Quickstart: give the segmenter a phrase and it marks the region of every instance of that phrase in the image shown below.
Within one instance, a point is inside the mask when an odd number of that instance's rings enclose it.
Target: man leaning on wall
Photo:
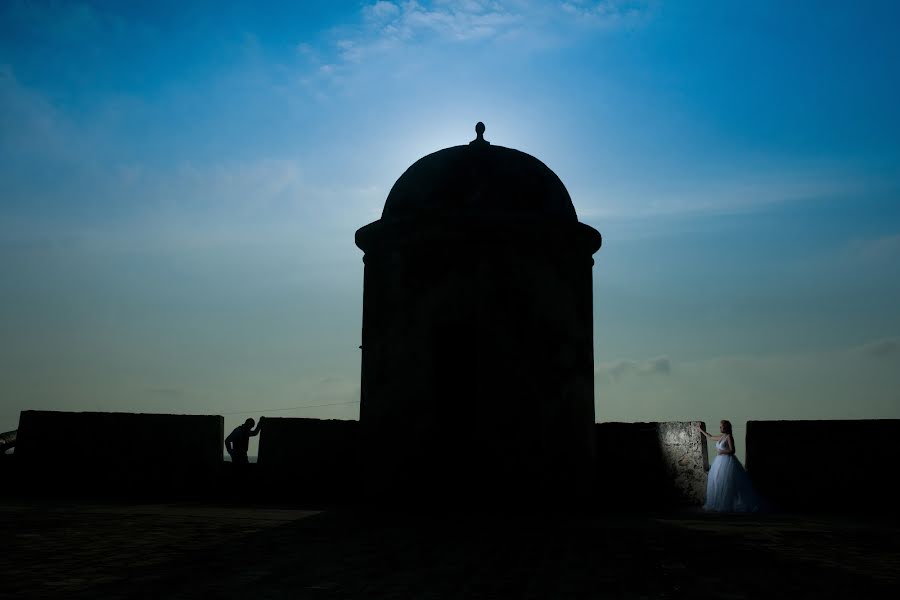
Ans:
[[[258,425],[254,428],[255,423],[254,419],[249,418],[241,425],[235,428],[225,439],[225,447],[234,464],[248,464],[248,458],[249,439],[259,434],[259,433],[265,417],[261,416]]]

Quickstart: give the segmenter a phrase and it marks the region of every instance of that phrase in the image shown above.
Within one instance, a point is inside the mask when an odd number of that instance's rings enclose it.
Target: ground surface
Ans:
[[[576,515],[547,510],[516,515],[468,516],[445,510],[416,516],[394,512],[324,511],[263,507],[232,507],[194,504],[120,505],[0,503],[0,598],[371,598],[375,599],[484,598],[798,598],[892,596],[900,589],[900,522],[893,519],[785,515],[723,516],[691,511],[668,514],[620,514]]]

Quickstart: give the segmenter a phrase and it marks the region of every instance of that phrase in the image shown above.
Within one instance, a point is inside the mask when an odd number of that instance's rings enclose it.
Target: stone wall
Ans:
[[[17,488],[56,498],[74,495],[133,496],[143,501],[188,494],[198,497],[317,502],[331,505],[373,500],[360,475],[363,448],[359,421],[282,418],[266,418],[260,435],[258,464],[223,472],[223,420],[221,416],[23,411],[20,417],[15,454],[7,457],[4,473],[17,475]],[[746,468],[770,509],[795,512],[894,510],[894,494],[885,492],[900,460],[900,420],[858,420],[854,421],[749,421],[746,432]],[[595,507],[643,510],[679,506],[698,506],[704,502],[708,467],[707,444],[694,427],[702,422],[654,422],[646,423],[601,423],[594,426],[596,448]],[[231,493],[239,489],[247,492],[239,497]]]
[[[748,421],[746,433],[746,467],[757,489],[776,509],[803,512],[822,510],[832,511],[886,509],[895,510],[897,497],[892,493],[885,493],[897,471],[900,458],[900,420],[818,420],[814,421]]]
[[[671,506],[701,505],[705,499],[708,465],[707,446],[704,438],[693,426],[698,425],[705,428],[705,423],[698,421],[685,422],[600,423],[595,426],[597,449],[597,496],[600,504],[628,508],[639,508]]]
[[[706,442],[693,426],[703,422],[665,422],[661,423],[604,423],[595,425],[597,449],[596,488],[598,505],[638,508],[701,505],[705,498],[708,463]],[[259,480],[254,496],[269,494],[274,497],[343,502],[373,501],[361,482],[360,435],[359,421],[350,421],[267,417],[261,429],[258,454]]]
[[[308,418],[276,418],[266,417],[261,426],[257,464],[261,481],[258,493],[287,498],[301,498],[308,500],[336,503],[351,503],[359,499],[359,422],[352,420],[324,420]]]
[[[28,486],[58,495],[120,494],[165,495],[203,492],[204,486],[212,485],[221,468],[223,451],[223,420],[222,416],[79,412],[23,411],[20,416],[15,455],[21,473],[26,477]]]

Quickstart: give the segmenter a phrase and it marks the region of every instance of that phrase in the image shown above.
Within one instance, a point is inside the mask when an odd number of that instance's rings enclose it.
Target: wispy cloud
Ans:
[[[839,170],[830,164],[794,166],[788,170],[767,165],[748,165],[737,173],[713,174],[691,181],[666,181],[664,186],[658,186],[657,182],[637,180],[618,185],[608,185],[600,192],[586,185],[582,188],[578,183],[568,188],[574,197],[579,198],[579,216],[598,218],[641,218],[675,216],[740,215],[756,213],[792,203],[864,194],[879,189],[880,184],[849,170]],[[877,242],[881,251],[900,243],[889,239]],[[870,243],[857,243],[851,250],[859,255]]]
[[[890,260],[891,261],[900,260],[900,233],[895,235],[883,236],[875,238],[851,241],[848,246],[847,251],[851,258],[867,261],[877,262]]]
[[[603,28],[630,27],[640,24],[650,18],[657,2],[650,0],[569,0],[561,3],[561,9],[566,13],[592,26]]]
[[[182,395],[182,390],[175,388],[151,388],[147,390],[147,393],[153,396],[178,397]]]
[[[362,8],[356,22],[339,25],[332,30],[332,47],[317,48],[305,42],[298,44],[297,51],[318,65],[318,74],[339,79],[346,67],[362,64],[395,51],[408,52],[410,48],[442,44],[473,46],[480,43],[505,44],[520,50],[530,45],[546,46],[551,39],[553,45],[568,42],[575,26],[582,30],[586,26],[613,29],[633,26],[650,18],[653,2],[606,0],[599,2],[573,2],[551,3],[528,0],[417,0],[397,1],[379,0]]]
[[[634,375],[644,376],[651,375],[669,375],[672,371],[672,362],[668,356],[661,356],[640,361],[628,360],[618,360],[610,362],[598,363],[595,370],[597,374],[613,381],[618,381],[626,377]]]
[[[894,337],[870,341],[854,349],[856,353],[872,358],[881,359],[892,357],[900,357],[900,338]]]
[[[523,22],[525,15],[499,2],[482,2],[474,0],[460,2],[436,2],[429,5],[414,1],[395,4],[390,2],[380,1],[362,10],[365,20],[376,34],[383,39],[394,41],[406,41],[419,39],[423,36],[437,36],[446,40],[462,42],[500,36]]]
[[[72,136],[72,127],[65,115],[43,94],[21,83],[10,65],[0,64],[0,129],[4,133],[0,138],[0,154],[19,157],[32,155],[53,156],[67,155],[76,151],[66,143]]]
[[[673,420],[727,418],[740,422],[750,419],[896,418],[900,413],[900,397],[897,393],[900,375],[896,362],[900,355],[900,338],[890,337],[867,342],[861,345],[796,353],[721,356],[707,359],[679,361],[677,371],[664,371],[668,377],[645,376],[653,372],[652,361],[618,361],[598,365],[596,380],[597,420]]]
[[[371,61],[397,51],[435,43],[463,44],[504,37],[523,25],[525,16],[513,8],[498,2],[483,2],[472,0],[461,2],[419,2],[415,0],[401,2],[379,1],[362,8],[356,23],[347,23],[334,28],[332,34],[332,47],[316,50],[308,44],[299,44],[298,51],[318,65],[318,74],[339,83],[347,68]]]

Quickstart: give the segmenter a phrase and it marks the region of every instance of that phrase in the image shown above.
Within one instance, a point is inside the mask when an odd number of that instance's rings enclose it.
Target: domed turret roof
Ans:
[[[547,220],[577,222],[577,216],[569,194],[557,175],[537,158],[517,150],[493,145],[483,139],[484,125],[479,122],[476,127],[477,138],[467,145],[451,147],[430,154],[416,161],[395,183],[387,198],[382,215],[382,220],[412,220],[467,216],[500,218],[510,220]]]

